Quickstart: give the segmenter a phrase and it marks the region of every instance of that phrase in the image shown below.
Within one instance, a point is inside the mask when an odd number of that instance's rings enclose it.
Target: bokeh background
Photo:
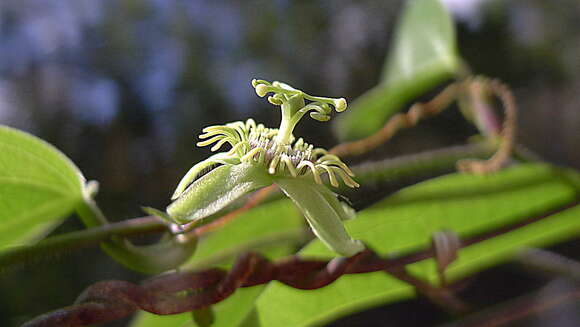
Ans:
[[[192,164],[208,155],[208,150],[195,148],[196,137],[204,126],[252,117],[274,127],[278,124],[278,111],[254,94],[249,81],[255,77],[270,80],[282,80],[314,94],[354,99],[377,83],[403,1],[316,1],[104,0],[0,0],[0,123],[26,130],[56,145],[79,166],[87,178],[98,180],[102,186],[97,200],[112,221],[141,216],[139,205],[164,207],[177,181]],[[502,79],[513,87],[520,107],[519,141],[549,162],[580,169],[580,3],[575,0],[516,0],[512,1],[443,0],[457,22],[459,51],[472,72]],[[87,285],[105,279],[139,280],[143,277],[121,268],[97,249],[90,249],[0,274],[0,326],[14,326],[40,313],[70,304]],[[450,111],[396,137],[393,142],[371,156],[371,160],[463,142],[476,131],[455,111]],[[416,300],[376,309],[338,321],[333,326],[382,326],[386,320],[394,325],[422,326],[445,322],[448,317],[427,301]],[[545,280],[524,274],[519,267],[506,265],[481,274],[478,286],[487,285],[488,292],[471,290],[471,300],[490,304],[546,285]],[[305,120],[297,131],[319,146],[330,146],[338,142],[327,125]],[[532,322],[541,327],[546,319],[573,319],[574,309],[550,318],[538,317]],[[82,226],[75,220],[68,221],[54,232],[76,230]],[[560,246],[561,251],[578,256],[577,243]]]

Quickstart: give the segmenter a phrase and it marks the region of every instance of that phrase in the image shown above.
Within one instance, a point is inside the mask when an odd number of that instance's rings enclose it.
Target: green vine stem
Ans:
[[[110,224],[101,210],[93,199],[98,189],[98,183],[89,181],[83,188],[83,199],[76,207],[76,212],[87,229],[44,239],[33,245],[17,246],[0,253],[0,271],[14,265],[30,263],[96,243],[100,243],[101,248],[111,257],[128,268],[147,274],[156,274],[177,268],[189,258],[194,253],[197,243],[197,238],[195,234],[187,233],[166,233],[158,243],[152,245],[140,246],[134,245],[124,236],[134,234],[141,234],[156,231],[170,231],[170,227],[158,217],[151,217],[139,218],[115,224]]]
[[[0,271],[9,268],[24,264],[28,264],[52,258],[69,252],[98,244],[113,237],[125,237],[133,235],[140,235],[167,231],[167,226],[156,217],[140,217],[116,223],[112,223],[81,230],[47,238],[31,245],[18,246],[2,252],[0,252]]]
[[[497,149],[497,144],[493,144],[486,142],[480,142],[472,144],[455,146],[402,156],[392,159],[370,162],[357,165],[352,167],[361,183],[393,182],[407,177],[439,173],[443,171],[450,170],[454,168],[457,161],[466,158],[485,158],[493,154]]]
[[[120,263],[129,268],[147,274],[155,274],[176,268],[187,260],[194,253],[197,242],[195,235],[189,234],[178,234],[163,238],[156,244],[144,246],[135,246],[127,239],[114,234],[110,239],[101,242],[101,247],[107,254]],[[108,222],[103,213],[92,198],[86,196],[85,200],[77,208],[77,213],[83,222],[87,227],[106,226]]]

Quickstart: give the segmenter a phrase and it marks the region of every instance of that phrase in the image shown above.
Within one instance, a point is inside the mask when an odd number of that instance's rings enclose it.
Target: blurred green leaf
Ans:
[[[226,262],[241,252],[260,249],[273,244],[278,246],[282,243],[294,243],[303,239],[304,231],[304,220],[290,200],[286,199],[263,204],[248,211],[228,223],[217,231],[200,240],[195,256],[182,267],[186,269],[199,269]]]
[[[362,95],[353,102],[348,111],[338,117],[335,125],[337,134],[343,139],[354,139],[366,137],[379,130],[390,117],[400,110],[404,104],[446,79],[454,75],[458,68],[459,58],[458,58],[453,20],[439,0],[413,0],[408,2],[396,29],[393,47],[388,57],[382,78],[378,85]]]
[[[192,315],[190,312],[172,315],[157,315],[142,311],[134,317],[132,321],[130,327],[172,327],[191,326],[195,326]]]
[[[0,235],[0,250],[11,246],[25,244],[39,238],[49,229],[60,221],[60,219],[72,212],[75,207],[83,198],[84,178],[76,166],[63,154],[51,145],[32,135],[4,126],[0,126]]]
[[[192,314],[194,321],[198,326],[203,327],[208,327],[212,325],[215,321],[215,314],[212,307],[207,307],[205,308],[198,309],[193,311]]]
[[[290,200],[284,199],[264,204],[250,210],[200,241],[195,255],[189,263],[185,264],[184,269],[200,269],[218,264],[225,268],[229,268],[235,256],[241,252],[252,250],[257,250],[271,259],[282,257],[293,253],[296,249],[291,244],[303,239],[304,231],[304,220]],[[224,327],[237,326],[246,317],[253,307],[254,302],[265,287],[265,285],[239,289],[229,298],[213,306],[215,317],[214,327]],[[166,326],[181,326],[188,322],[195,326],[190,313],[168,316],[159,316],[147,313],[142,311],[133,322],[131,327]]]
[[[387,84],[392,85],[400,83],[414,83],[416,79],[424,75],[441,74],[452,74],[457,68],[458,60],[453,19],[439,0],[413,0],[407,2],[407,7],[404,14],[401,18],[395,37],[394,47],[386,64],[382,79]]]
[[[427,248],[430,244],[432,234],[443,229],[455,231],[462,237],[473,236],[527,219],[578,200],[580,192],[577,173],[538,164],[531,164],[511,168],[489,176],[478,176],[454,174],[431,180],[405,189],[360,213],[357,218],[346,223],[352,236],[363,241],[383,256],[401,254]],[[246,322],[246,326],[306,326],[319,325],[337,318],[369,307],[410,297],[414,294],[411,287],[383,273],[378,273],[343,276],[336,282],[324,288],[312,291],[297,290],[276,282],[271,283],[257,300],[255,309]],[[449,266],[448,277],[452,280],[462,277],[503,261],[525,246],[543,246],[567,239],[580,234],[580,207],[576,206],[510,232],[460,250],[460,259]],[[426,260],[409,266],[409,271],[417,277],[436,282],[437,277],[434,260]],[[330,258],[334,255],[319,241],[315,240],[300,253],[305,256]]]

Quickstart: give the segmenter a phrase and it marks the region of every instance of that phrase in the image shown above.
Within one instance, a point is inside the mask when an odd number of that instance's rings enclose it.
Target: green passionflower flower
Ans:
[[[342,224],[342,220],[350,218],[353,211],[338,201],[337,196],[323,184],[322,176],[326,176],[333,187],[339,187],[339,181],[352,188],[360,186],[353,180],[354,174],[337,156],[328,153],[325,149],[315,148],[300,138],[296,140],[292,134],[293,129],[301,118],[308,112],[313,119],[321,121],[329,121],[332,108],[339,112],[346,110],[346,102],[344,98],[337,99],[311,96],[286,84],[279,82],[270,83],[263,80],[253,80],[252,84],[257,94],[262,97],[270,93],[269,102],[281,108],[282,116],[280,129],[267,128],[251,119],[205,128],[197,146],[205,146],[213,144],[211,150],[216,151],[227,143],[231,148],[226,152],[220,152],[193,166],[179,183],[172,197],[173,202],[167,207],[167,212],[172,219],[179,224],[185,224],[212,215],[247,193],[275,183],[295,204],[303,213],[316,236],[330,248],[340,255],[351,256],[363,250],[365,246],[359,241],[353,240],[347,233]]]

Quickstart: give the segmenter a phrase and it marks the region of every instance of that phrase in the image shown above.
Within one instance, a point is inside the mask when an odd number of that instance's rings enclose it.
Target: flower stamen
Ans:
[[[254,162],[258,164],[262,164],[270,175],[282,176],[288,174],[293,177],[311,176],[316,183],[322,184],[321,175],[326,174],[332,187],[338,187],[340,178],[348,187],[356,187],[360,186],[351,178],[355,175],[340,158],[335,155],[329,154],[325,149],[315,148],[300,138],[295,140],[292,131],[301,118],[308,112],[312,118],[321,121],[327,121],[330,117],[333,106],[336,111],[342,111],[346,109],[346,101],[342,98],[336,99],[309,95],[284,83],[278,82],[269,82],[262,80],[253,80],[252,83],[258,95],[262,97],[269,93],[273,93],[268,99],[270,103],[281,107],[282,113],[281,125],[279,129],[269,128],[250,119],[244,122],[239,121],[217,126],[212,126],[204,128],[197,146],[204,146],[212,145],[211,151],[218,151],[224,144],[228,144],[232,147],[225,155],[231,158],[236,158],[241,162]],[[306,104],[305,99],[313,102]]]
[[[235,122],[220,126],[212,126],[204,129],[205,134],[200,135],[200,138],[209,138],[196,144],[200,146],[207,146],[213,144],[210,150],[215,151],[228,142],[232,148],[227,152],[227,156],[236,157],[242,162],[253,162],[264,165],[270,175],[281,175],[288,174],[293,177],[308,176],[312,175],[313,180],[319,184],[323,183],[321,177],[323,173],[327,175],[331,185],[335,188],[339,186],[339,177],[348,187],[356,187],[360,186],[351,178],[355,175],[341,159],[335,155],[329,154],[325,149],[313,147],[301,138],[289,144],[281,145],[274,141],[279,129],[266,128],[263,124],[257,124],[251,118],[245,122]]]

